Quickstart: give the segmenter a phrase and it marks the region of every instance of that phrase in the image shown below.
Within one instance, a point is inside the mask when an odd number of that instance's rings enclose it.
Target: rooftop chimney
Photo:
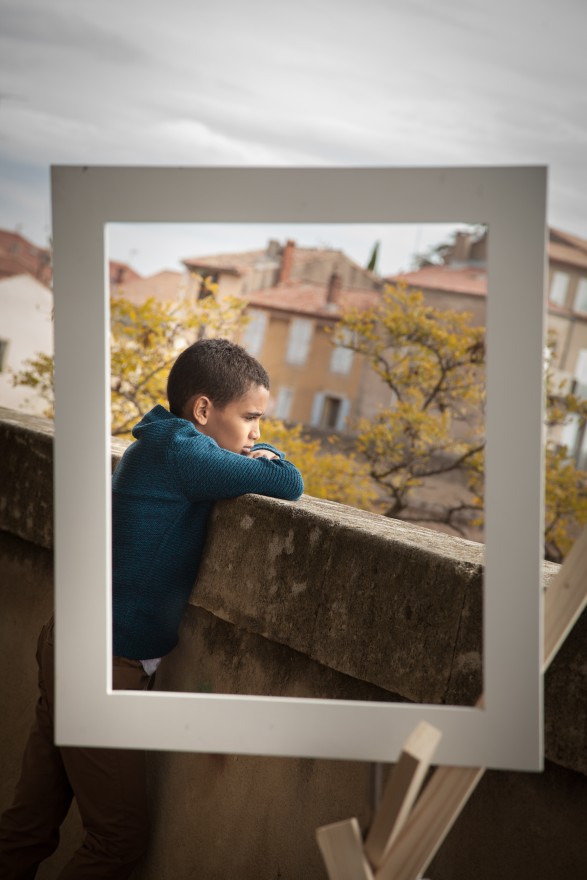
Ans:
[[[279,255],[281,248],[278,240],[274,239],[269,239],[266,252],[269,258],[275,258]]]
[[[468,261],[473,241],[473,236],[469,233],[461,231],[458,231],[454,243],[451,262],[458,263],[465,263]]]
[[[294,240],[288,240],[283,250],[281,266],[278,281],[279,284],[289,280],[291,272],[291,268],[293,261],[293,255],[296,244]]]
[[[337,300],[337,296],[342,287],[342,276],[335,272],[331,274],[329,279],[326,300],[327,304],[335,304]]]

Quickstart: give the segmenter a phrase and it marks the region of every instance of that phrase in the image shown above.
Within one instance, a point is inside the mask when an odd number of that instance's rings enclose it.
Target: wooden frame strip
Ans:
[[[408,738],[398,761],[392,771],[374,819],[365,842],[365,851],[372,866],[376,869],[380,866],[405,823],[417,797],[442,734],[438,729],[424,721],[419,723]]]
[[[363,850],[361,830],[356,817],[318,828],[316,832],[317,841],[321,851],[328,875],[329,880],[373,880],[373,874]]]

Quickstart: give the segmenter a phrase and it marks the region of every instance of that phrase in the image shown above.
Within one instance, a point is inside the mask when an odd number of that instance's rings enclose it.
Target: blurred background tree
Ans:
[[[333,341],[364,355],[373,370],[390,389],[391,405],[381,409],[372,421],[361,419],[358,424],[357,448],[368,463],[370,474],[387,502],[385,515],[409,520],[442,522],[463,533],[458,520],[470,511],[481,512],[482,504],[474,492],[470,501],[451,506],[447,504],[429,514],[414,508],[414,494],[428,479],[453,471],[461,471],[472,484],[482,467],[482,451],[484,447],[483,384],[484,330],[471,326],[469,314],[450,310],[435,309],[425,304],[422,292],[408,292],[405,287],[388,286],[377,307],[362,310],[352,309],[345,312]]]
[[[305,436],[302,427],[268,419],[263,422],[263,439],[284,450],[303,472],[307,494],[403,519],[444,526],[464,536],[469,528],[482,525],[484,476],[484,328],[472,327],[467,313],[432,308],[424,303],[423,294],[389,286],[376,309],[346,311],[331,340],[366,356],[371,368],[390,389],[391,405],[381,409],[373,419],[359,422],[352,450],[335,436],[325,441]],[[246,321],[244,300],[208,296],[171,305],[151,298],[138,306],[119,296],[111,302],[111,373],[112,435],[129,439],[132,426],[157,403],[166,405],[165,385],[170,366],[182,349],[203,335],[235,337]],[[587,519],[587,474],[576,467],[566,447],[549,436],[546,441],[545,557],[560,563]],[[587,403],[555,386],[548,357],[546,371],[547,425],[551,429],[577,419],[583,428],[587,420]],[[12,381],[38,390],[47,403],[46,416],[53,417],[53,358],[38,354]],[[451,473],[460,475],[465,492],[459,501],[425,507],[418,503],[417,494],[430,481]]]
[[[246,322],[244,300],[228,297],[217,300],[213,295],[172,305],[150,298],[137,306],[120,295],[111,299],[111,325],[110,335],[112,436],[129,437],[132,426],[157,403],[166,404],[166,384],[169,368],[181,350],[203,335],[216,336],[233,336]],[[25,368],[13,376],[13,384],[35,388],[46,402],[45,416],[52,418],[54,413],[54,389],[53,357],[45,355],[38,355],[26,362]]]
[[[484,466],[485,328],[471,325],[469,313],[429,307],[420,291],[408,292],[404,286],[388,286],[377,308],[346,311],[332,341],[365,355],[374,372],[389,386],[393,403],[370,421],[363,420],[358,423],[357,449],[367,462],[370,474],[386,503],[385,515],[402,519],[446,525],[463,535],[469,527],[483,524]],[[569,450],[550,433],[545,442],[545,558],[561,563],[587,520],[587,473],[575,466]],[[554,383],[551,355],[546,356],[546,427],[565,426],[572,418],[579,423],[579,437],[587,424],[587,403]],[[423,510],[414,499],[417,491],[433,478],[453,472],[461,474],[468,493],[466,500],[442,504]]]

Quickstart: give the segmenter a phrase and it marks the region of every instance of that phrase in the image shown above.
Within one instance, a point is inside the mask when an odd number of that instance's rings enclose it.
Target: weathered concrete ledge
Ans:
[[[53,549],[53,447],[54,425],[51,420],[0,407],[0,529],[46,549]],[[113,438],[112,443],[113,469],[127,444]]]
[[[481,691],[482,546],[341,505],[306,497],[294,504],[252,495],[216,505],[211,520],[206,553],[191,601],[194,606],[244,632],[288,648],[341,675],[413,701],[472,704]],[[52,422],[0,409],[0,529],[50,550],[52,544]],[[583,616],[546,677],[547,756],[568,767],[587,774],[587,706],[584,698],[587,675],[587,615]],[[126,445],[113,440],[113,462]],[[546,581],[558,567],[545,564]]]
[[[419,702],[473,704],[481,692],[482,546],[331,502],[305,497],[295,504],[250,495],[214,506],[206,554],[191,601],[234,626],[286,645],[335,670]]]

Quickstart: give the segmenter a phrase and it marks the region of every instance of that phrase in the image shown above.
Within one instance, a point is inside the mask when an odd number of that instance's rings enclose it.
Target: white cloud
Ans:
[[[440,5],[434,0],[326,0],[320,3],[300,0],[292,8],[264,0],[218,0],[213,4],[195,4],[190,0],[152,2],[93,0],[74,5],[68,0],[15,0],[3,4],[3,29],[0,38],[0,74],[4,95],[0,95],[0,150],[8,171],[0,173],[1,224],[35,226],[32,165],[45,171],[50,163],[325,165],[510,164],[549,163],[551,184],[550,209],[558,224],[586,237],[587,109],[583,88],[587,75],[584,35],[587,31],[587,4],[582,0],[534,0],[531,15],[510,0],[453,0]]]

